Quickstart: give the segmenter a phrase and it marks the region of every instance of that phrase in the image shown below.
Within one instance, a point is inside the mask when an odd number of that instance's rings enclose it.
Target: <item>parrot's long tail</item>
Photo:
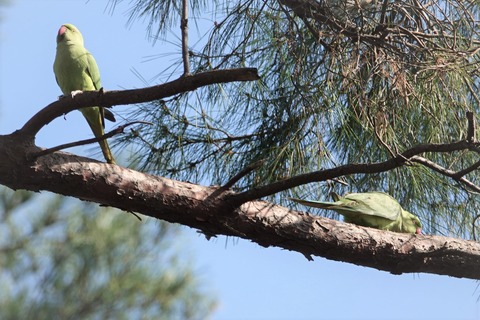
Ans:
[[[88,123],[96,138],[101,138],[104,134],[104,128],[103,130],[104,123],[102,115],[101,115],[99,107],[88,107],[80,109],[80,110],[86,119]],[[108,144],[107,140],[99,141],[100,146],[103,154],[107,162],[111,164],[116,164]]]
[[[306,200],[295,198],[288,198],[288,199],[301,204],[304,205],[312,207],[320,208],[325,209],[335,209],[331,207],[335,207],[336,204],[331,202],[324,202],[320,201]]]
[[[103,154],[107,162],[108,163],[112,164],[116,164],[110,149],[107,141],[105,140],[101,140],[103,141],[99,141],[100,146]]]

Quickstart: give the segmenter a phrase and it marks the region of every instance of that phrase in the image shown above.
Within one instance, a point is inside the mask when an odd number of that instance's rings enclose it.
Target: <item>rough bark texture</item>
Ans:
[[[250,201],[238,207],[233,206],[234,193],[227,191],[219,194],[217,187],[207,187],[146,174],[62,152],[57,152],[31,161],[28,156],[40,149],[18,132],[12,135],[0,136],[0,183],[14,189],[45,190],[151,216],[160,219],[189,226],[201,230],[206,236],[227,235],[248,239],[265,247],[276,246],[301,253],[309,259],[315,256],[367,266],[397,274],[411,272],[421,272],[480,279],[480,245],[476,242],[437,236],[402,234],[361,227],[299,212],[264,201]]]

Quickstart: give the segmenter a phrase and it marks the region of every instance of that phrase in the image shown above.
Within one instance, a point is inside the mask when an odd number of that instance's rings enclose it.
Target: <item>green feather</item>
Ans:
[[[365,193],[352,193],[341,197],[335,194],[333,196],[335,202],[329,202],[306,200],[291,198],[290,199],[296,202],[307,206],[331,210],[333,210],[344,216],[345,222],[353,223],[358,225],[397,232],[410,233],[421,233],[421,223],[418,217],[403,209],[399,203],[394,198],[387,194],[382,192],[369,192]]]

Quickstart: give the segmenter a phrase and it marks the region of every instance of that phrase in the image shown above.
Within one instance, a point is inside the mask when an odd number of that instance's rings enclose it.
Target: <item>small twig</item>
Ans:
[[[471,111],[467,111],[466,114],[468,124],[467,133],[467,141],[471,143],[475,143],[476,141],[476,128],[474,113]]]
[[[371,119],[371,115],[367,115],[367,117],[369,121],[373,127],[373,131],[374,131],[376,137],[379,141],[387,150],[390,154],[393,159],[398,153],[397,154],[393,152],[389,145],[385,142],[383,140],[377,130],[377,128],[376,121]]]
[[[464,176],[473,171],[479,168],[480,166],[480,160],[478,161],[469,167],[460,171],[456,172],[454,176],[452,177],[455,179],[459,179]]]
[[[381,12],[380,22],[379,25],[383,25],[385,22],[386,18],[386,14],[389,1],[385,0],[384,0],[382,5]]]
[[[238,173],[224,184],[224,185],[215,190],[209,197],[210,199],[214,199],[216,198],[229,189],[238,181],[243,177],[250,173],[252,171],[260,167],[264,164],[265,160],[266,159],[261,159],[247,166]]]
[[[349,184],[347,182],[343,181],[338,178],[334,178],[326,180],[328,182],[330,181],[335,182],[341,184],[345,186],[348,186]]]
[[[35,153],[31,155],[32,160],[37,158],[43,156],[50,154],[54,152],[73,147],[85,145],[99,142],[107,139],[115,135],[123,133],[125,128],[131,125],[139,123],[152,125],[154,124],[149,122],[143,121],[133,121],[121,126],[120,126],[98,138],[92,138],[64,144],[54,147],[42,150],[42,151]]]
[[[227,190],[231,188],[235,183],[248,174],[252,171],[260,167],[264,164],[265,160],[266,159],[262,159],[260,160],[248,165],[233,177],[225,184],[220,188],[226,190]]]
[[[127,211],[134,216],[140,221],[142,221],[141,217],[134,212],[132,211]]]
[[[188,76],[190,73],[189,55],[188,44],[188,0],[183,0],[182,3],[182,15],[181,22],[182,44],[182,54],[184,70],[184,76]]]
[[[141,217],[139,215],[132,211],[128,210],[123,210],[131,214],[135,217],[140,221],[142,221]],[[100,207],[109,207],[111,206],[100,204]]]
[[[419,163],[445,176],[447,176],[461,183],[462,183],[475,192],[480,193],[480,186],[478,186],[469,180],[463,177],[457,177],[458,173],[451,170],[445,168],[425,158],[418,156],[414,156],[409,159],[409,160],[413,162]]]

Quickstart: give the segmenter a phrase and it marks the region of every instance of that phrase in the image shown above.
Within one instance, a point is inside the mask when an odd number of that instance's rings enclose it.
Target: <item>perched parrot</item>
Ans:
[[[56,80],[64,95],[73,95],[78,91],[91,91],[101,89],[100,75],[98,67],[94,58],[84,46],[83,37],[79,30],[74,26],[70,24],[65,24],[60,27],[57,36],[57,44],[55,60],[53,67]],[[111,121],[115,121],[113,114],[108,110],[101,107],[88,107],[80,109],[97,139],[104,134],[104,117]],[[99,142],[105,158],[108,163],[114,164],[115,162],[106,139]]]
[[[342,197],[333,193],[334,202],[328,202],[314,201],[291,198],[290,199],[303,205],[325,209],[333,210],[344,216],[344,221],[367,227],[377,228],[378,229],[406,233],[412,233],[421,234],[421,223],[418,217],[403,209],[399,203],[394,198],[387,194],[382,192],[368,192],[366,193],[350,193]]]

